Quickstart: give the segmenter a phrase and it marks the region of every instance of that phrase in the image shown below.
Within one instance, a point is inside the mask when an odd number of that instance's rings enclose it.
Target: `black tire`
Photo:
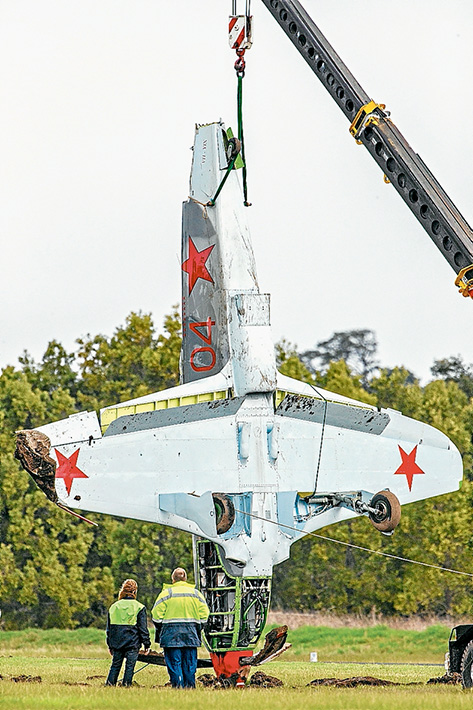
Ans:
[[[216,522],[217,534],[222,534],[228,531],[231,527],[235,519],[235,511],[233,503],[229,496],[223,493],[212,493],[216,514]]]
[[[462,656],[460,668],[462,687],[465,688],[473,688],[473,641],[470,641],[465,648]]]
[[[397,497],[391,491],[383,491],[374,495],[370,502],[370,506],[377,509],[379,513],[370,513],[369,516],[371,522],[376,529],[382,532],[391,532],[396,528],[400,521],[401,515],[401,506]]]

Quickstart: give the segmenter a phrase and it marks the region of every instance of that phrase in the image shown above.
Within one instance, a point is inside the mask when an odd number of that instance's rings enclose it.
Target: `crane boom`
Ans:
[[[383,171],[387,182],[391,183],[448,262],[457,274],[455,283],[463,295],[473,297],[473,231],[470,226],[417,153],[411,147],[391,120],[383,104],[376,104],[363,89],[298,0],[261,0],[265,5],[350,122],[350,132],[359,144],[363,145]]]

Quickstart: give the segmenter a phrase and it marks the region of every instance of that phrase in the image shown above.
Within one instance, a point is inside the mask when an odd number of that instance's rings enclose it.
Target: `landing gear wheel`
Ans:
[[[232,501],[228,495],[223,493],[213,493],[212,495],[216,512],[216,523],[217,533],[222,534],[228,531],[231,527],[235,519],[235,509]]]
[[[400,521],[401,515],[401,506],[397,497],[391,491],[383,491],[374,495],[370,502],[370,506],[377,509],[378,513],[369,513],[370,520],[374,527],[381,532],[387,533],[391,532],[396,528]]]
[[[460,669],[462,686],[464,688],[473,688],[473,641],[470,641],[465,648],[462,657]]]
[[[228,140],[228,144],[226,150],[227,159],[230,161],[238,156],[241,150],[241,143],[239,139],[235,137],[233,137]]]

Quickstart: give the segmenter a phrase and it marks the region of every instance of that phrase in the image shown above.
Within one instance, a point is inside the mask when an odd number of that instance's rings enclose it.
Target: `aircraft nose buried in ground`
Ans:
[[[211,612],[205,635],[217,671],[228,675],[241,669],[263,630],[270,599],[272,567],[288,558],[292,544],[310,531],[359,515],[367,515],[378,529],[388,534],[398,525],[401,505],[456,490],[462,477],[461,456],[450,440],[436,429],[391,410],[382,410],[286,377],[277,372],[270,326],[269,295],[260,293],[238,172],[232,151],[238,148],[221,122],[196,127],[189,198],[183,205],[182,248],[182,302],[183,336],[180,386],[101,409],[100,421],[95,413],[81,413],[18,436],[17,456],[51,500],[73,508],[169,525],[194,535],[196,582],[208,601]],[[224,176],[226,184],[214,201]]]

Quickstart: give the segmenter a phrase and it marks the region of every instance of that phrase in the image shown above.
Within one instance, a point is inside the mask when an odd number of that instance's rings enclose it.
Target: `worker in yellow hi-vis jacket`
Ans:
[[[123,681],[123,686],[131,686],[134,670],[141,644],[148,653],[151,644],[147,624],[146,607],[136,600],[137,584],[134,579],[126,579],[119,592],[119,599],[109,609],[107,621],[107,644],[110,652],[113,657],[109,673],[107,678],[106,685],[116,685],[123,660],[126,659],[125,671]]]
[[[201,627],[208,620],[209,610],[202,593],[187,582],[187,574],[183,568],[176,568],[172,574],[172,585],[164,584],[161,592],[157,598],[152,610],[152,616],[156,629],[156,640],[162,647],[172,687],[195,688],[195,675],[197,664],[197,649],[201,644]]]

